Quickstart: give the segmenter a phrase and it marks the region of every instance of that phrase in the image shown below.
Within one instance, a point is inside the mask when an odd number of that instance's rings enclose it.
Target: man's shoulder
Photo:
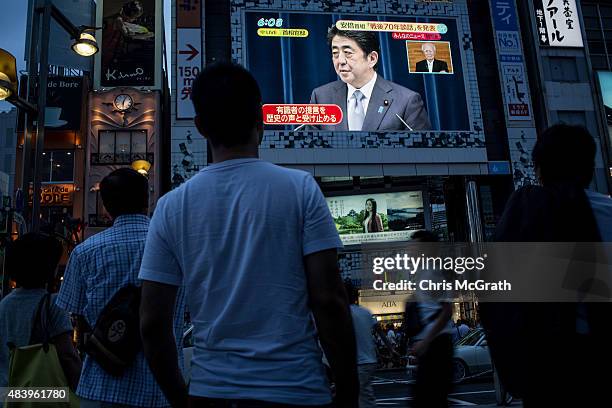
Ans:
[[[343,86],[346,87],[346,84],[340,80],[337,80],[318,87],[313,90],[313,94],[314,93],[318,95],[325,94],[332,92],[336,92],[339,90],[341,90]]]

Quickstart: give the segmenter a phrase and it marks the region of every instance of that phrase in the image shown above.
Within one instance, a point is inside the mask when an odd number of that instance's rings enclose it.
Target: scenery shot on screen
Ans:
[[[267,130],[308,130],[390,132],[471,130],[467,104],[463,62],[456,20],[451,18],[328,14],[245,11],[242,43],[243,61],[261,85],[264,102],[263,115]]]
[[[374,242],[408,241],[415,230],[424,229],[424,212],[422,191],[409,191],[378,194],[356,195],[327,197],[326,199],[341,239],[344,245],[350,245]]]

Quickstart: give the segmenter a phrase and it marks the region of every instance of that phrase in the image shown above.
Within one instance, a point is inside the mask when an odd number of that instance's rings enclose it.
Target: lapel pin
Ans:
[[[381,105],[378,110],[378,113],[381,114],[383,113],[384,109],[383,105],[382,107]]]
[[[383,104],[385,105],[383,106],[388,106],[389,105],[389,101],[388,100],[384,100]]]

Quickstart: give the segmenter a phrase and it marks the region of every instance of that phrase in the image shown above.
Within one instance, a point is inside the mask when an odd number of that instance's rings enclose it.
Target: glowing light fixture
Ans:
[[[97,53],[99,49],[95,38],[92,34],[85,32],[81,32],[78,39],[74,42],[72,46],[72,50],[79,55],[86,57],[92,56]]]
[[[16,94],[17,85],[16,66],[16,62],[15,57],[4,49],[0,49],[0,100],[4,100],[10,97],[14,94]]]
[[[147,176],[149,171],[151,167],[151,163],[145,160],[135,160],[131,165],[132,169],[136,170],[136,171],[144,176]]]

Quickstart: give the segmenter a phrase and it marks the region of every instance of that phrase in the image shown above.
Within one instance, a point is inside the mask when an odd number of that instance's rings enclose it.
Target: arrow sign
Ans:
[[[186,61],[190,61],[194,59],[199,53],[199,51],[190,44],[186,44],[187,46],[190,50],[183,50],[179,51],[179,54],[184,55],[190,55],[186,60]]]

